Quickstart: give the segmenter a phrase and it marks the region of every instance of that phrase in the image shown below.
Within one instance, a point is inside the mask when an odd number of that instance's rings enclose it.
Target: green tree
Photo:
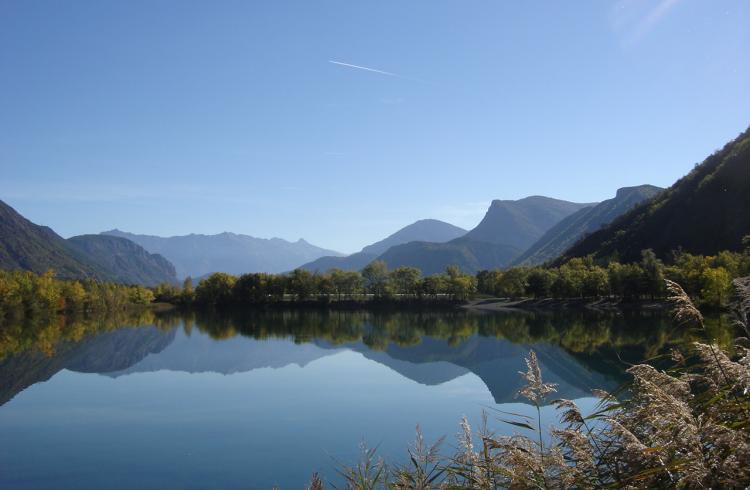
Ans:
[[[232,290],[236,280],[234,276],[224,273],[215,273],[210,276],[199,283],[195,291],[196,301],[201,304],[212,307],[219,305],[228,304],[232,298]]]
[[[304,300],[310,297],[315,292],[316,288],[317,277],[314,277],[312,273],[303,269],[295,269],[291,274],[289,278],[289,286],[291,291],[295,296],[297,300]]]
[[[420,284],[421,275],[421,271],[414,267],[399,267],[390,273],[389,279],[396,293],[404,295],[416,295]]]
[[[505,270],[499,275],[499,279],[495,285],[495,293],[497,296],[506,297],[517,298],[525,295],[527,286],[527,279],[528,271],[524,268],[518,267]]]
[[[642,259],[640,264],[643,270],[644,284],[644,293],[648,295],[652,298],[663,296],[665,287],[664,274],[664,267],[662,263],[656,256],[653,250],[648,249],[641,251]]]
[[[473,296],[476,292],[476,277],[462,273],[456,265],[447,266],[446,273],[447,292],[455,301],[464,301]]]
[[[382,297],[387,294],[388,276],[388,269],[386,263],[380,260],[375,260],[366,266],[361,272],[365,282],[365,286],[369,292],[373,294],[377,297]]]
[[[732,279],[727,270],[722,267],[716,268],[708,268],[703,273],[703,288],[700,293],[704,303],[714,307],[720,307],[725,303],[731,293],[732,287]]]
[[[526,279],[527,285],[527,293],[536,298],[545,298],[550,296],[552,287],[555,277],[554,273],[549,270],[539,267],[535,267],[529,271]]]

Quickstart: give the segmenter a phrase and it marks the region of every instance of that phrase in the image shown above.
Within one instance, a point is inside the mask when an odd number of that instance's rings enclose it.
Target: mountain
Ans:
[[[480,270],[506,267],[529,246],[562,219],[589,205],[569,202],[540,196],[532,196],[517,201],[497,200],[493,202],[479,225],[463,236],[442,244],[420,241],[392,247],[378,257],[392,269],[401,266],[411,266],[419,268],[426,276],[442,272],[450,265],[455,265],[465,272],[474,273]]]
[[[695,254],[711,255],[723,250],[740,250],[742,238],[750,233],[750,127],[745,132],[697,165],[691,172],[652,200],[639,206],[573,245],[559,261],[574,257],[592,254],[599,259],[617,258],[622,261],[634,261],[640,259],[641,250],[651,248],[659,257],[668,258],[672,251],[680,249]]]
[[[664,189],[654,186],[646,185],[631,187],[625,187],[618,190],[615,197],[604,201],[594,206],[583,208],[564,219],[550,229],[518,258],[514,261],[514,265],[539,265],[556,258],[562,254],[582,237],[597,230],[633,208],[637,205],[659,194]]]
[[[548,230],[563,219],[581,209],[591,205],[576,203],[540,196],[531,196],[518,200],[494,200],[481,222],[464,236],[473,241],[509,245],[521,250],[525,250],[537,240]]]
[[[311,271],[326,271],[336,268],[344,270],[357,271],[362,269],[381,254],[392,247],[415,241],[442,243],[459,237],[465,234],[466,230],[448,223],[433,219],[422,219],[401,229],[382,240],[364,247],[361,251],[345,257],[323,257],[299,267]]]
[[[522,251],[512,246],[471,240],[464,236],[446,243],[414,242],[392,247],[378,258],[386,263],[391,270],[403,266],[410,266],[419,268],[425,276],[441,273],[450,265],[456,265],[463,271],[469,273],[475,273],[480,270],[504,267],[512,261]]]
[[[173,283],[177,282],[175,267],[161,255],[148,253],[144,248],[127,239],[113,236],[101,235],[80,235],[67,240],[69,244],[86,256],[88,260],[95,263],[109,272],[115,282],[127,284],[139,284],[147,286],[153,286],[163,282]]]
[[[263,239],[250,236],[231,233],[223,233],[215,235],[207,235],[193,234],[182,236],[164,237],[132,234],[115,229],[102,234],[129,239],[152,253],[158,253],[174,264],[178,277],[198,277],[215,272],[238,274],[253,272],[262,272],[279,273],[293,269],[302,264],[326,255],[342,255],[333,251],[314,246],[301,239],[296,242],[290,242],[279,238]]]
[[[299,268],[313,272],[317,271],[322,272],[328,271],[332,269],[339,269],[347,271],[358,271],[362,269],[379,256],[368,253],[358,252],[347,256],[342,257],[330,256],[325,256],[300,266]]]
[[[393,246],[415,241],[419,241],[439,243],[447,242],[451,240],[465,235],[467,231],[461,228],[445,222],[433,219],[423,219],[409,225],[401,229],[384,239],[363,248],[360,252],[376,256],[383,253]]]
[[[172,282],[176,280],[173,266],[162,257],[149,254],[141,247],[136,244],[124,239],[86,235],[65,240],[48,227],[36,225],[22,216],[4,202],[0,201],[0,269],[13,270],[25,270],[39,273],[43,273],[51,269],[62,279],[75,279],[92,278],[100,280],[131,284],[153,285],[160,282]]]
[[[90,277],[95,278],[109,278],[108,272],[86,259],[82,253],[73,248],[61,237],[48,227],[36,225],[22,216],[4,202],[0,201],[0,268],[8,270],[26,270],[38,273],[43,273],[50,269],[54,269],[58,277],[66,279]]]

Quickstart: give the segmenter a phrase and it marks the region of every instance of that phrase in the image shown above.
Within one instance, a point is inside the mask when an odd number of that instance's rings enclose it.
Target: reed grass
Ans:
[[[507,422],[517,427],[533,431],[534,437],[521,434],[500,437],[488,430],[486,422],[477,431],[471,428],[466,418],[462,419],[457,449],[452,455],[444,455],[440,450],[443,439],[428,445],[418,427],[415,443],[408,450],[408,463],[390,468],[377,457],[375,449],[362,448],[362,460],[354,466],[344,466],[339,470],[348,489],[511,489],[680,488],[687,489],[748,488],[750,484],[750,351],[746,346],[748,338],[738,338],[732,354],[711,342],[696,342],[672,353],[672,366],[665,371],[645,363],[632,366],[626,371],[633,377],[625,395],[596,391],[599,402],[595,412],[586,416],[571,400],[550,400],[556,386],[544,382],[535,352],[531,351],[526,359],[527,371],[520,373],[526,384],[518,393],[538,409],[536,419],[516,414]],[[666,281],[678,325],[703,328],[703,316],[678,283]],[[747,336],[750,307],[750,277],[734,281],[736,296],[733,309],[737,324]],[[545,430],[541,425],[540,408],[551,402],[559,413],[559,425]],[[319,490],[325,487],[323,480],[315,474],[309,488]]]

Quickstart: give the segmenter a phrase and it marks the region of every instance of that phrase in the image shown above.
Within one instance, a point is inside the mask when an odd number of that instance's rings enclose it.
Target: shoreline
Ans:
[[[465,301],[439,299],[435,300],[352,300],[322,301],[315,300],[299,301],[287,301],[245,304],[233,304],[210,306],[195,304],[190,305],[166,303],[157,303],[153,309],[157,312],[186,309],[208,311],[212,310],[257,311],[290,310],[321,310],[344,311],[366,310],[377,311],[424,311],[428,310],[451,311],[473,311],[477,312],[587,310],[604,311],[627,310],[661,311],[669,309],[669,303],[665,300],[649,300],[627,301],[615,298],[578,298],[574,299],[554,298],[535,299],[531,298],[479,298]]]
[[[544,298],[540,299],[524,298],[517,299],[505,298],[485,298],[473,300],[460,306],[461,308],[478,311],[547,310],[587,309],[594,310],[633,310],[638,309],[651,311],[666,310],[670,307],[667,300],[647,300],[627,301],[617,298],[578,298],[574,299],[556,298]]]

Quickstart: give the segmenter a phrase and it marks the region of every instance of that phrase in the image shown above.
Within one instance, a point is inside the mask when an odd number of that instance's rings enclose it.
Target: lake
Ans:
[[[501,434],[521,430],[497,420],[495,409],[528,414],[533,409],[515,396],[528,350],[537,351],[545,380],[559,384],[556,397],[575,399],[588,411],[595,405],[591,388],[615,389],[626,380],[625,365],[663,352],[672,344],[687,341],[691,334],[673,326],[665,312],[632,311],[482,312],[463,311],[411,312],[318,311],[314,310],[217,314],[141,313],[135,317],[10,321],[0,329],[0,488],[272,488],[302,488],[315,470],[335,482],[337,461],[354,463],[363,440],[389,461],[401,461],[419,423],[428,442],[446,434],[445,449],[452,450],[463,414],[475,426],[487,410],[491,427]],[[549,407],[543,409],[543,425],[555,423],[555,415]]]

